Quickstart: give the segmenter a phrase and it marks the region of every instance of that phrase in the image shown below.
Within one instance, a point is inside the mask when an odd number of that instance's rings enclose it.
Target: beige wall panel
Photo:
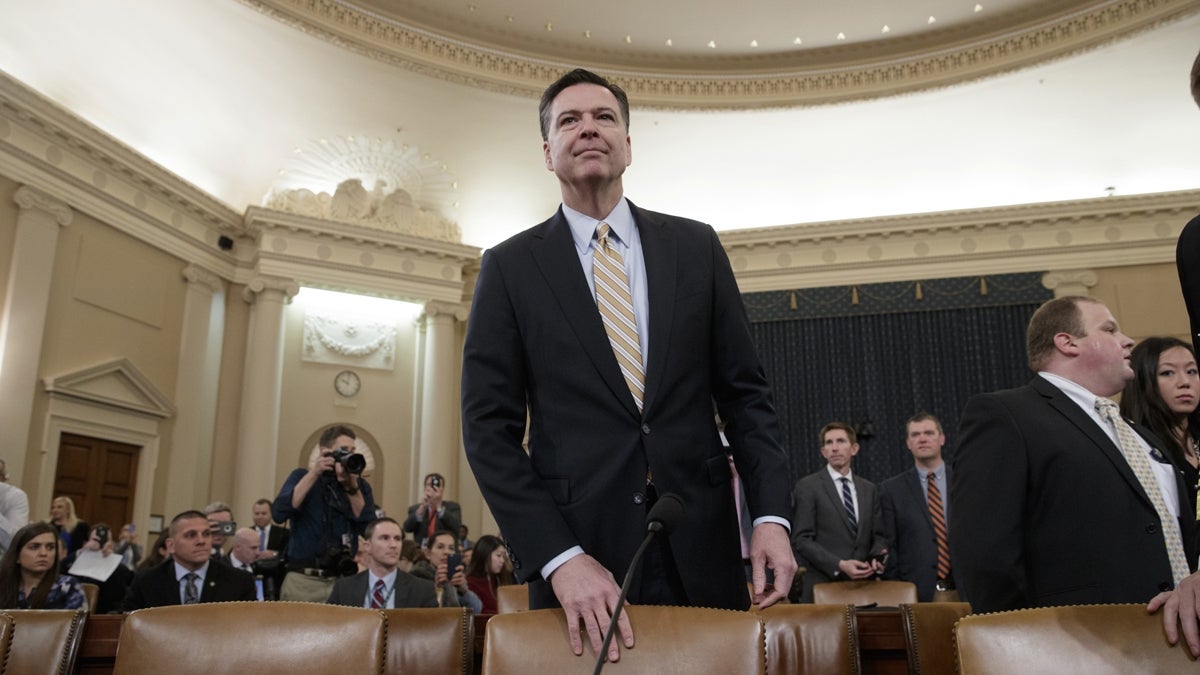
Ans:
[[[19,185],[6,177],[0,175],[0,311],[3,311],[12,256],[18,212],[18,208],[13,197]]]
[[[222,351],[218,389],[218,395],[212,455],[210,501],[231,501],[234,493],[234,473],[238,441],[238,426],[240,420],[245,353],[249,323],[250,305],[242,299],[243,285],[231,284],[228,291],[224,321],[224,347]],[[236,521],[250,523],[249,515],[252,505],[232,504]],[[274,494],[263,497],[274,498]]]
[[[1104,301],[1112,310],[1125,333],[1137,340],[1151,336],[1173,336],[1187,340],[1189,335],[1189,321],[1179,285],[1176,267],[1173,263],[1165,263],[1095,269],[1098,281],[1091,294]]]

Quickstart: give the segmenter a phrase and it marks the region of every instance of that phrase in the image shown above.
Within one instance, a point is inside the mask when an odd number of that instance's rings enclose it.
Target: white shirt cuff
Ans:
[[[790,533],[791,530],[790,523],[787,519],[775,516],[764,516],[753,520],[752,525],[756,527],[761,524],[766,523],[776,523],[781,525]]]
[[[541,575],[543,579],[548,581],[551,575],[556,569],[569,560],[584,553],[582,547],[578,546],[574,546],[553,558],[541,568]]]

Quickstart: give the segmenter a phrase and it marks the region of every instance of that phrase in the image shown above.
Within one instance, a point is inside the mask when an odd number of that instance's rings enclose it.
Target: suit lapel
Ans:
[[[638,417],[636,405],[618,366],[593,297],[589,291],[571,235],[570,228],[560,209],[553,217],[544,223],[533,236],[531,254],[548,287],[554,296],[564,319],[577,338],[606,385],[633,416]]]
[[[1040,393],[1047,398],[1050,405],[1065,417],[1081,432],[1093,442],[1105,457],[1125,480],[1133,491],[1147,504],[1153,507],[1153,503],[1147,495],[1122,452],[1092,418],[1083,411],[1078,404],[1050,382],[1041,377],[1035,377],[1032,386]]]
[[[855,473],[852,478],[857,498],[857,512],[858,524],[856,541],[861,542],[870,542],[873,529],[873,510],[872,506],[874,498],[873,491],[873,486],[868,484]]]
[[[919,472],[915,467],[909,470],[910,478],[904,481],[905,488],[916,507],[916,510],[920,512],[922,521],[928,526],[931,533],[933,532],[933,527],[924,490],[921,484],[921,478]]]
[[[835,513],[839,515],[839,519],[848,535],[854,538],[854,533],[852,532],[840,491],[840,485],[829,474],[827,469],[822,476],[826,496],[832,505]]]
[[[638,208],[630,201],[630,207],[638,228],[646,271],[649,325],[649,345],[645,346],[647,353],[646,384],[643,406],[645,410],[653,404],[662,381],[666,362],[667,346],[672,328],[675,290],[677,278],[677,247],[672,231],[662,219],[651,213]]]

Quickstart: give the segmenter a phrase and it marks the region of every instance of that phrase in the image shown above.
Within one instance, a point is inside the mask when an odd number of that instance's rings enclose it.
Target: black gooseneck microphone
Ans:
[[[673,492],[660,496],[647,515],[646,535],[632,560],[628,569],[595,666],[594,675],[598,675],[607,659],[607,651],[612,641],[620,614],[623,609],[634,572],[638,567],[645,550],[657,534],[667,535],[672,531],[682,518],[685,510],[683,500]]]

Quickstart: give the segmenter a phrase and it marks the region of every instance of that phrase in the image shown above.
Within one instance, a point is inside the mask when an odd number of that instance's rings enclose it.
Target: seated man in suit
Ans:
[[[328,603],[340,605],[381,609],[431,607],[438,607],[438,598],[433,584],[426,580],[417,578],[399,569],[402,543],[404,536],[398,521],[386,517],[375,520],[367,526],[364,532],[365,543],[359,546],[364,555],[367,569],[355,575],[338,579],[334,584]]]
[[[128,612],[148,607],[228,601],[255,601],[257,597],[253,576],[224,564],[212,562],[212,539],[208,516],[199,511],[192,510],[180,513],[171,522],[165,542],[170,558],[159,565],[149,568],[135,577],[125,598],[124,610]]]
[[[408,514],[403,527],[404,531],[411,533],[415,541],[423,546],[428,546],[428,541],[436,531],[443,530],[458,534],[462,523],[461,507],[458,503],[444,500],[446,485],[445,477],[438,473],[432,473],[424,478],[423,499],[421,503],[412,505],[408,508]]]
[[[813,584],[830,581],[868,579],[884,572],[882,560],[888,551],[883,531],[882,516],[876,485],[851,473],[851,460],[859,450],[854,429],[843,422],[830,422],[820,432],[821,452],[828,463],[826,467],[797,481],[793,493],[795,506],[792,541],[798,564],[808,567],[803,579],[802,602],[812,602]]]
[[[945,437],[938,419],[929,413],[918,413],[906,423],[906,444],[914,459],[914,466],[880,484],[879,489],[885,533],[889,549],[883,578],[907,581],[916,584],[919,602],[928,602],[935,599],[935,592],[948,593],[955,591],[956,585],[952,573],[947,516],[950,511],[948,492],[949,469],[943,460],[942,453]]]
[[[1195,565],[1195,518],[1189,507],[1182,471],[1167,460],[1161,441],[1144,429],[1121,418],[1112,397],[1135,375],[1129,363],[1133,340],[1123,334],[1109,309],[1097,299],[1068,295],[1044,303],[1031,317],[1026,337],[1028,365],[1038,374],[1024,387],[972,396],[961,413],[959,441],[950,482],[952,554],[963,589],[975,612],[1080,604],[1145,602],[1182,581]]]
[[[258,548],[260,552],[260,558],[268,558],[280,556],[286,551],[290,532],[288,528],[272,523],[271,507],[272,503],[270,499],[263,498],[258,500],[253,504],[252,511],[253,528],[259,540]]]

